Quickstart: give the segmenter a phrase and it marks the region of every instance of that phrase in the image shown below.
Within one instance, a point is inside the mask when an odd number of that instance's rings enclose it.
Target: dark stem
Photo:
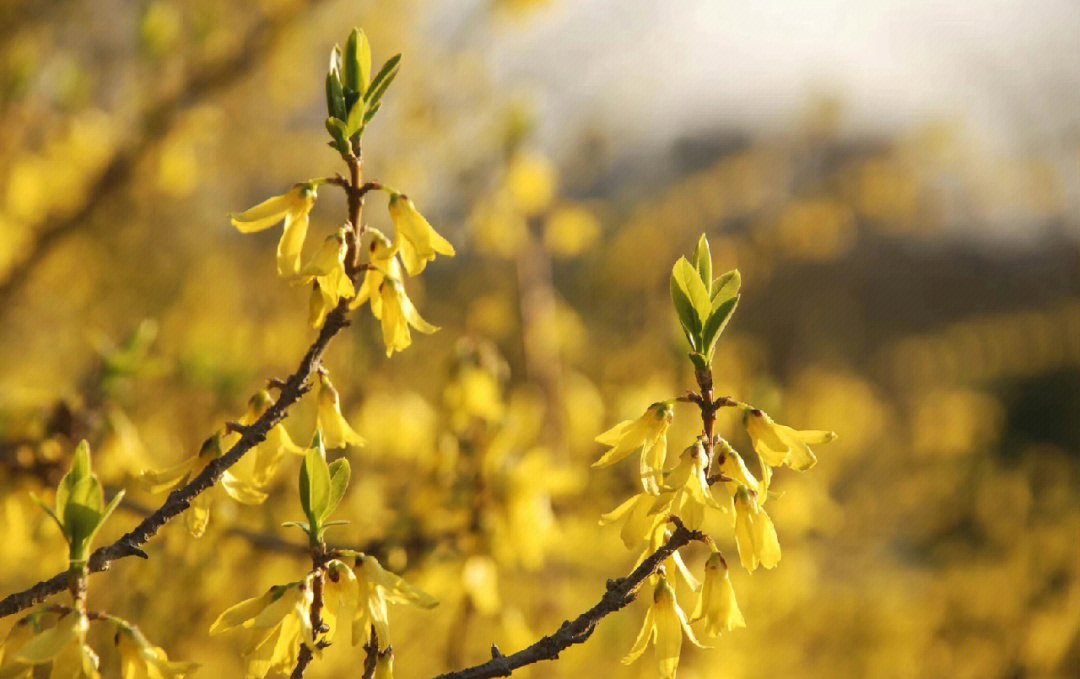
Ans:
[[[436,679],[488,679],[493,677],[508,676],[516,669],[545,660],[556,660],[561,652],[573,645],[582,643],[590,637],[599,621],[606,616],[623,608],[633,601],[635,592],[645,580],[659,569],[662,563],[680,548],[694,541],[703,541],[707,538],[702,532],[689,530],[674,518],[677,527],[665,545],[648,557],[627,577],[607,582],[607,590],[598,603],[572,621],[567,621],[554,633],[544,637],[526,648],[508,656],[494,653],[491,660],[473,667],[440,675]]]

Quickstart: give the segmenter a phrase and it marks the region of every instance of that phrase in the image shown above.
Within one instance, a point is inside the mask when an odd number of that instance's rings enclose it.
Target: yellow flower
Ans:
[[[735,527],[736,541],[742,564],[749,571],[755,570],[759,564],[768,569],[775,567],[780,559],[780,549],[774,525],[766,513],[760,506],[754,494],[743,487],[736,489],[734,502],[736,514]]]
[[[713,553],[706,562],[704,581],[695,610],[690,621],[704,620],[704,630],[707,637],[714,639],[720,635],[722,631],[730,631],[739,627],[746,627],[745,622],[735,598],[734,590],[730,581],[727,564],[719,553]]]
[[[224,454],[224,438],[221,432],[217,432],[203,443],[198,454],[169,467],[159,470],[144,470],[140,477],[152,493],[164,492],[185,484],[204,469],[208,463]],[[235,466],[224,473],[221,484],[221,490],[238,502],[251,505],[260,504],[266,500],[267,495],[253,479],[246,477],[263,475],[274,470],[263,468],[260,473],[258,465],[258,454],[251,458],[254,462],[245,462],[247,455]],[[185,525],[193,537],[202,537],[207,526],[213,500],[210,492],[204,492],[192,500],[184,515]]]
[[[232,224],[243,233],[250,233],[264,230],[284,220],[284,230],[277,249],[277,266],[279,274],[284,277],[292,277],[300,272],[302,250],[308,227],[310,213],[315,203],[317,190],[314,184],[302,183],[294,186],[288,193],[273,197],[241,213],[230,215]]]
[[[662,507],[657,507],[657,499],[669,500],[669,498],[662,498],[643,492],[631,497],[615,509],[601,516],[600,521],[601,526],[610,524],[624,518],[620,535],[627,549],[635,549],[642,543],[648,540],[657,532],[658,528],[667,518],[663,512],[667,505],[665,501]]]
[[[246,679],[259,679],[271,672],[287,674],[295,667],[301,644],[314,648],[314,636],[310,621],[310,607],[312,599],[309,587],[304,583],[297,582],[273,587],[264,595],[240,602],[222,613],[210,628],[210,634],[214,635],[239,627],[246,632],[241,649],[247,663]]]
[[[663,401],[651,405],[641,417],[636,420],[623,421],[595,438],[597,442],[611,447],[601,458],[592,465],[594,468],[605,467],[616,463],[636,452],[640,453],[640,475],[644,490],[654,495],[658,493],[666,454],[666,432],[673,418],[673,409],[671,401]]]
[[[68,679],[101,679],[97,670],[99,663],[98,657],[90,647],[85,644],[85,638],[88,627],[88,619],[84,613],[75,612],[67,615],[55,626],[38,633],[23,644],[0,671],[1,677],[29,677],[32,673],[32,666],[52,663],[50,677]]]
[[[335,559],[328,562],[325,570],[323,592],[324,607],[322,613],[323,620],[328,628],[323,637],[325,641],[332,642],[343,628],[346,634],[351,634],[351,625],[361,604],[360,597],[360,586],[356,576],[345,562]]]
[[[389,644],[389,625],[387,611],[387,602],[409,604],[425,608],[433,608],[439,603],[434,597],[410,585],[398,576],[383,569],[374,557],[360,554],[356,559],[356,564],[354,569],[359,587],[359,606],[352,627],[352,645],[367,644],[371,639],[372,629],[375,632],[380,650],[386,649]]]
[[[375,314],[381,321],[384,342],[388,358],[396,351],[402,351],[412,343],[409,325],[424,334],[431,334],[440,329],[421,318],[399,281],[387,277],[380,287],[381,306],[380,313]]]
[[[300,273],[299,282],[307,284],[315,282],[312,293],[309,319],[314,327],[319,327],[324,323],[326,315],[339,304],[340,299],[353,297],[355,293],[354,285],[345,269],[345,259],[347,252],[347,246],[344,230],[340,228],[338,232],[328,237],[316,255],[308,262]]]
[[[127,624],[116,621],[117,632],[115,638],[119,650],[122,679],[182,679],[193,672],[199,667],[199,663],[169,661],[164,650],[151,644],[139,630]]]
[[[676,468],[667,474],[661,498],[668,497],[666,511],[679,517],[691,530],[697,530],[703,523],[706,507],[723,510],[722,506],[713,497],[705,473],[707,459],[702,445],[700,441],[685,449]]]
[[[630,652],[621,660],[625,664],[629,664],[641,657],[651,640],[655,645],[655,655],[658,665],[661,679],[674,679],[678,664],[684,635],[694,644],[702,648],[706,647],[697,640],[683,612],[676,601],[674,590],[664,577],[660,577],[655,587],[651,605],[647,611],[643,625]]]
[[[283,423],[279,422],[270,429],[263,441],[241,459],[241,463],[250,457],[253,461],[250,480],[256,487],[261,488],[268,484],[280,466],[286,452],[302,457],[306,451],[293,442]],[[259,390],[248,400],[248,409],[238,422],[242,425],[251,427],[274,402],[271,396],[266,390]],[[237,469],[239,464],[230,469]]]
[[[372,236],[372,240],[369,247],[369,267],[360,288],[350,305],[350,309],[356,309],[366,301],[370,301],[372,311],[375,318],[381,318],[381,307],[382,301],[379,290],[384,280],[388,278],[401,281],[403,273],[396,257],[400,248],[396,245],[392,245],[388,238],[376,229],[368,229]]]
[[[764,464],[774,467],[785,465],[799,471],[810,469],[818,460],[807,444],[821,444],[829,442],[837,438],[834,432],[813,430],[801,431],[776,423],[761,410],[751,409],[745,413],[745,427],[752,440],[754,448]]]
[[[365,441],[349,424],[341,412],[339,395],[326,374],[320,372],[318,376],[318,396],[317,429],[322,432],[324,446],[329,449],[345,447],[346,445],[359,446],[365,445]]]
[[[434,260],[437,254],[455,256],[455,250],[449,242],[434,230],[425,218],[418,212],[410,199],[400,193],[392,193],[389,202],[389,212],[393,222],[396,235],[396,244],[400,249],[400,253],[406,269],[410,276],[416,276],[424,270],[428,262]]]

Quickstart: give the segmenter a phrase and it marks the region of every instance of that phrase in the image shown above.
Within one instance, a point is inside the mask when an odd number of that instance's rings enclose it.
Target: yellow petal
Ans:
[[[294,201],[290,194],[283,194],[266,200],[242,213],[235,213],[230,215],[232,224],[243,233],[249,233],[264,230],[276,224],[284,219]]]
[[[649,605],[641,628],[630,651],[622,658],[621,662],[628,665],[634,662],[643,654],[647,647],[650,640],[655,637],[655,632],[653,606]]]
[[[223,612],[210,627],[209,634],[215,635],[238,626],[254,618],[273,601],[276,592],[272,589],[263,595],[242,601]]]

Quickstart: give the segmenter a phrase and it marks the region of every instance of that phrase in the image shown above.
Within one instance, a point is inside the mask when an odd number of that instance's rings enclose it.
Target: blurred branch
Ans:
[[[264,440],[270,429],[284,419],[288,409],[300,399],[310,388],[309,380],[316,370],[323,352],[332,338],[347,325],[348,299],[343,301],[329,314],[318,336],[301,361],[297,370],[285,382],[277,399],[258,420],[246,428],[239,441],[223,456],[214,460],[189,483],[171,492],[163,505],[126,534],[110,545],[96,549],[89,559],[89,572],[107,571],[113,561],[135,555],[147,557],[140,547],[151,539],[164,525],[184,512],[194,498],[217,483],[226,470],[240,460],[243,455]],[[0,617],[13,614],[39,603],[49,596],[64,590],[69,582],[69,572],[65,571],[26,590],[8,596],[0,602]]]
[[[508,656],[504,655],[493,644],[491,660],[473,667],[440,675],[435,679],[486,679],[503,676],[510,676],[514,670],[545,660],[556,660],[560,653],[571,646],[585,642],[591,635],[602,618],[623,608],[633,601],[635,592],[645,580],[659,569],[662,563],[680,548],[694,541],[704,541],[707,537],[700,532],[687,529],[678,519],[673,517],[677,527],[666,544],[647,558],[627,577],[607,582],[607,591],[598,603],[572,621],[565,621],[555,633],[544,637],[522,650]]]
[[[64,237],[85,225],[98,206],[112,203],[117,195],[132,179],[139,164],[149,153],[159,139],[163,138],[186,108],[203,99],[229,87],[245,77],[271,52],[278,36],[296,17],[309,11],[311,6],[325,0],[309,0],[291,11],[261,20],[248,34],[234,54],[206,65],[192,77],[184,88],[160,101],[143,115],[144,134],[119,151],[89,189],[87,202],[74,213],[43,228],[26,248],[24,256],[12,262],[0,281],[0,308],[4,308],[8,299],[26,282],[31,271]]]

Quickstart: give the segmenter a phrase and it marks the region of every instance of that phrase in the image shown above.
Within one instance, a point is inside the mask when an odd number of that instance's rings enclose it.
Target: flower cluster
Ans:
[[[610,448],[593,466],[606,467],[638,454],[641,491],[601,518],[601,525],[621,522],[621,537],[628,550],[642,549],[639,564],[668,540],[673,519],[693,531],[702,529],[710,515],[725,517],[733,532],[742,565],[749,571],[775,567],[781,558],[775,526],[763,508],[774,468],[784,466],[801,471],[811,468],[817,460],[809,445],[830,442],[836,434],[822,431],[799,431],[777,423],[762,411],[728,398],[713,398],[711,365],[716,343],[737,304],[740,278],[736,270],[712,280],[708,242],[702,235],[691,262],[680,257],[671,278],[672,299],[690,347],[690,357],[701,392],[652,404],[638,419],[621,422],[595,439]],[[684,637],[701,647],[698,636],[710,642],[722,633],[745,625],[728,573],[728,564],[710,537],[711,554],[705,564],[704,582],[699,583],[689,572],[678,551],[673,552],[658,574],[651,577],[652,599],[643,627],[624,663],[634,662],[653,641],[661,678],[674,678]],[[667,432],[674,416],[674,404],[680,401],[695,403],[701,411],[703,431],[671,468],[666,467]],[[717,410],[733,405],[743,410],[743,422],[758,459],[760,478],[754,474],[734,447],[713,432]],[[679,604],[668,574],[673,569],[699,597],[692,616],[687,618]],[[700,624],[700,633],[695,636],[694,625]]]

